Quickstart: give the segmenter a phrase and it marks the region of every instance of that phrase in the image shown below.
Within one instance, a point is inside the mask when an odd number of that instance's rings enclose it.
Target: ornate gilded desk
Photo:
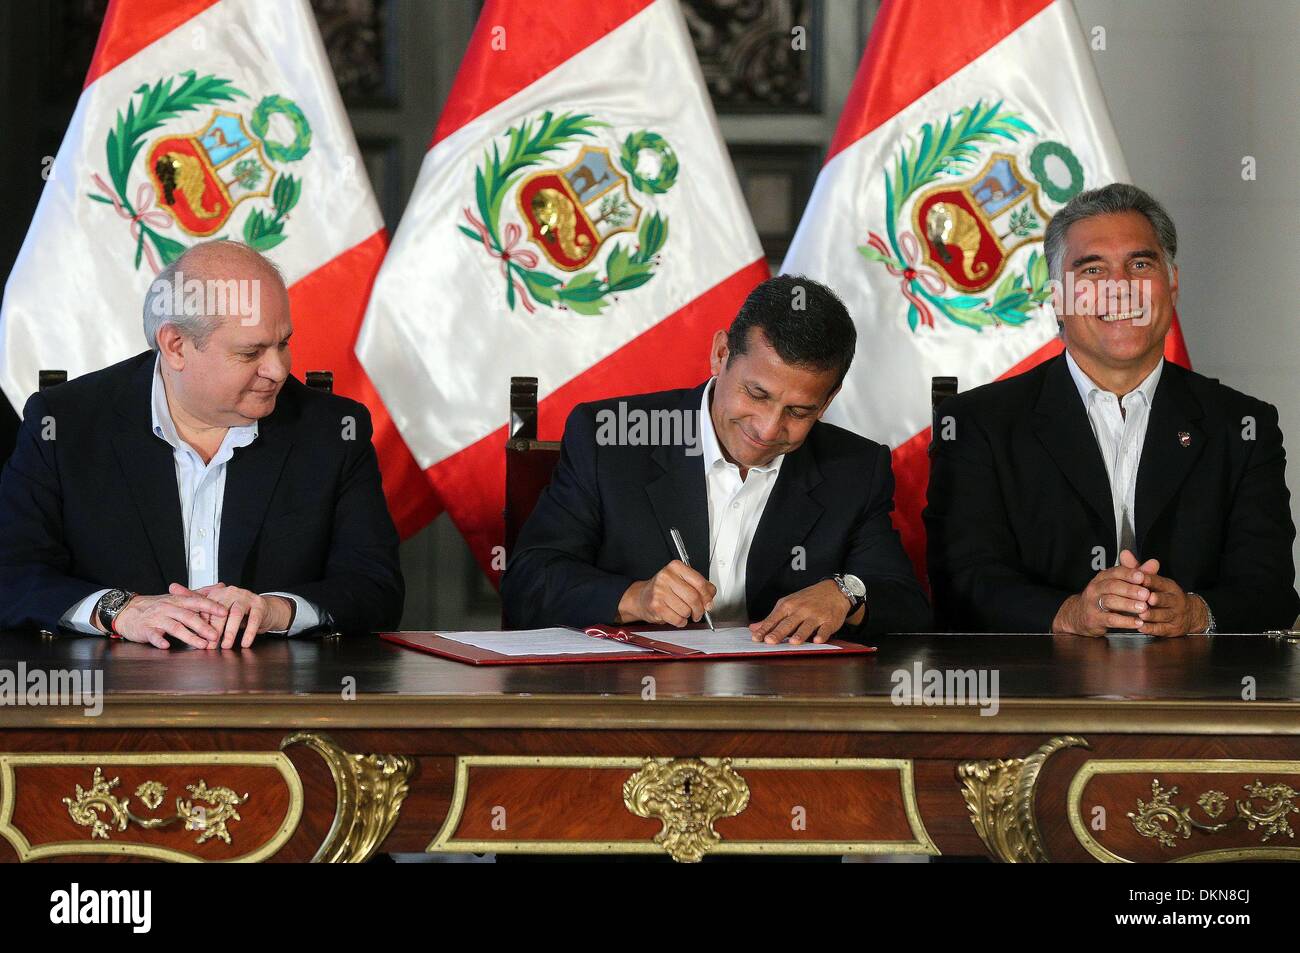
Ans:
[[[99,639],[0,633],[0,858],[7,860],[139,858],[184,861],[359,861],[383,852],[646,854],[686,861],[727,854],[978,855],[1013,861],[1300,859],[1300,644],[1264,635],[1225,635],[1169,640],[998,635],[897,636],[880,639],[874,656],[704,663],[625,663],[476,668],[400,649],[375,638],[268,641],[247,652],[167,652]],[[56,684],[70,691],[73,671],[103,683],[102,713],[86,703],[49,705]]]

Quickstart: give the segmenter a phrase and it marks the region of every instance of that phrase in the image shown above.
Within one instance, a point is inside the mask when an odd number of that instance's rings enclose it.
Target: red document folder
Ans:
[[[382,639],[419,651],[474,665],[507,665],[635,661],[644,662],[667,661],[706,661],[751,658],[786,658],[795,657],[833,658],[875,652],[875,647],[832,640],[824,644],[836,646],[834,650],[805,650],[795,646],[770,646],[749,651],[705,652],[673,643],[673,630],[665,630],[662,638],[654,638],[615,626],[597,626],[584,630],[588,636],[622,642],[645,651],[517,655],[508,655],[445,638],[437,632],[392,632],[379,634]],[[690,630],[693,635],[703,634],[703,630]]]

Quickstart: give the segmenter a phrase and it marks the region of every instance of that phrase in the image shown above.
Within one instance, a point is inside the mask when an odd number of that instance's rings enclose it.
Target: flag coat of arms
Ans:
[[[935,5],[884,0],[830,149],[782,269],[828,283],[844,299],[859,329],[858,356],[826,418],[891,446],[897,484],[895,521],[920,576],[924,579],[924,533],[920,518],[928,479],[932,376],[957,376],[962,391],[1021,372],[1061,351],[1042,242],[1047,222],[1074,194],[1129,177],[1080,25],[1069,0],[976,0],[936,12]],[[1186,365],[1186,351],[1176,321],[1166,355]]]
[[[769,273],[744,203],[676,0],[616,0],[596,5],[570,0],[525,4],[490,1],[485,5],[373,294],[357,350],[410,447],[486,571],[501,572],[504,462],[510,376],[539,378],[539,433],[556,438],[570,409],[580,401],[698,384],[708,376],[708,345],[714,330],[727,327],[746,294]]]
[[[45,185],[30,230],[7,282],[0,318],[0,387],[17,410],[36,387],[39,369],[65,369],[74,378],[143,350],[142,307],[145,293],[158,271],[196,243],[221,238],[241,241],[269,256],[286,276],[295,326],[291,350],[296,371],[332,370],[336,392],[368,404],[390,509],[408,535],[436,513],[436,501],[355,357],[353,348],[371,284],[387,246],[386,234],[310,9],[304,0],[270,3],[247,0],[114,0],[108,10],[82,95]]]

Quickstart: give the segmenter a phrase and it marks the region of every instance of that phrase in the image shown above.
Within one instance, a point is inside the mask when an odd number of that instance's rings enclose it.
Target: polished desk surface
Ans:
[[[166,651],[99,638],[0,632],[0,671],[101,671],[105,698],[97,716],[75,705],[0,705],[0,861],[66,856],[165,859],[364,860],[376,851],[664,854],[690,861],[705,853],[920,854],[983,855],[1008,860],[1300,859],[1285,822],[1300,786],[1300,643],[1265,635],[1216,635],[1170,639],[941,634],[880,637],[874,655],[707,662],[633,662],[475,667],[404,649],[374,637],[265,639],[248,651]],[[137,820],[93,834],[94,811],[110,810],[109,790],[137,799],[146,782],[179,790],[197,777],[252,796],[229,841],[196,840],[190,827],[147,828]],[[976,699],[918,705],[914,686],[894,697],[901,678],[971,671],[997,696],[996,710]],[[1097,832],[1088,825],[1098,805],[1119,822]],[[1223,800],[1223,814],[1199,814],[1210,795]],[[699,812],[717,820],[716,834],[703,837]],[[790,825],[796,808],[813,821],[807,830]]]
[[[799,701],[800,720],[817,717],[819,726],[854,729],[943,731],[978,714],[973,706],[898,705],[891,698],[903,672],[972,670],[998,674],[999,716],[976,721],[982,731],[1052,730],[1053,712],[1068,704],[1077,728],[1080,713],[1096,712],[1109,730],[1194,730],[1197,723],[1261,733],[1300,731],[1300,643],[1260,634],[1155,639],[1130,636],[1091,638],[1029,634],[916,634],[878,637],[876,654],[838,659],[815,657],[750,661],[565,664],[475,667],[405,649],[373,637],[264,639],[250,650],[198,651],[182,647],[169,652],[100,638],[0,632],[0,668],[103,669],[107,707],[97,724],[146,724],[161,704],[178,723],[200,724],[215,718],[226,726],[269,725],[267,704],[311,714],[315,723],[359,727],[439,725],[453,714],[458,724],[488,727],[544,723],[552,727],[632,727],[653,722],[686,725],[701,717],[710,727],[793,728],[784,702]],[[31,725],[59,723],[59,709],[0,709],[0,721]],[[654,705],[645,705],[646,685],[653,684]]]

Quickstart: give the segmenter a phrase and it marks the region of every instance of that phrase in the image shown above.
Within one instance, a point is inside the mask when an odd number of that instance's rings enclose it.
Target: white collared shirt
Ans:
[[[746,564],[754,535],[779,474],[784,455],[777,456],[769,465],[748,468],[746,479],[741,479],[739,466],[725,460],[713,426],[710,410],[710,396],[715,383],[716,377],[705,386],[702,398],[700,432],[709,514],[709,580],[717,589],[711,616],[716,624],[745,624],[749,622],[746,601]]]
[[[1126,548],[1136,554],[1135,498],[1138,470],[1148,425],[1151,407],[1164,364],[1163,356],[1149,375],[1133,390],[1120,399],[1114,394],[1099,387],[1079,366],[1067,349],[1066,362],[1084,405],[1105,466],[1110,485],[1116,530],[1116,555]]]
[[[250,445],[258,436],[258,422],[229,428],[220,446],[209,462],[205,463],[197,451],[180,437],[171,415],[158,357],[155,362],[151,401],[153,433],[172,447],[181,510],[183,539],[185,543],[189,589],[198,589],[218,582],[219,541],[227,466],[236,449]],[[108,589],[101,589],[76,604],[60,619],[63,625],[81,632],[99,634],[91,622],[94,606]],[[320,624],[320,610],[307,600],[289,593],[275,592],[262,595],[278,595],[290,599],[296,606],[293,622],[287,634],[293,635]]]

